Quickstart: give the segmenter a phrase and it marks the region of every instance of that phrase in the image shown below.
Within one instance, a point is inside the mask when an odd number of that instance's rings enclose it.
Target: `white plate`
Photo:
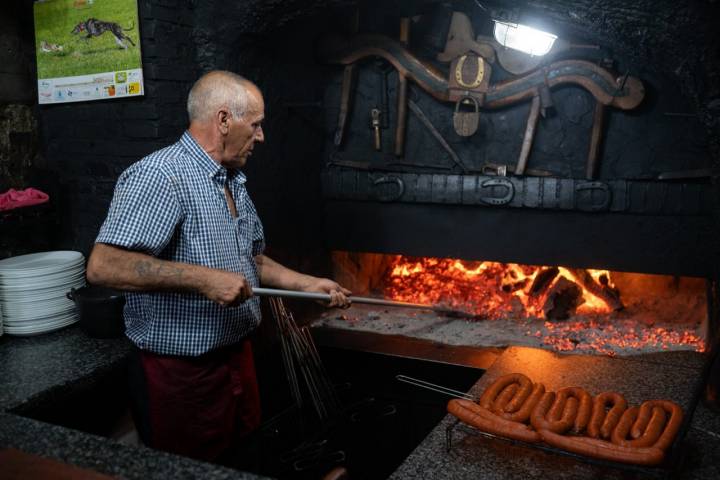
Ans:
[[[14,320],[6,321],[5,324],[11,327],[20,328],[42,327],[43,326],[54,324],[77,318],[77,312],[67,312],[52,317],[33,319],[35,320],[20,320],[22,321]]]
[[[18,336],[30,336],[55,331],[70,325],[77,322],[77,319],[70,319],[65,321],[56,323],[50,326],[46,326],[41,328],[25,328],[9,327],[4,329],[7,335]]]
[[[0,289],[13,289],[46,285],[51,285],[72,278],[84,276],[85,272],[84,266],[80,265],[64,272],[40,275],[29,277],[19,277],[9,278],[11,277],[0,278]]]
[[[85,260],[82,253],[74,251],[51,251],[49,252],[42,252],[12,257],[6,259],[0,260],[0,272],[5,273],[16,273],[19,271],[34,271],[46,269],[54,270],[60,268],[65,268],[70,265],[74,265]]]
[[[84,265],[84,259],[80,259],[69,263],[63,263],[55,265],[49,265],[45,267],[25,268],[21,268],[0,270],[0,275],[4,278],[13,278],[33,276],[43,275],[45,274],[62,272],[79,267]]]
[[[32,321],[45,318],[50,319],[57,316],[75,313],[76,309],[74,305],[68,306],[58,306],[50,308],[41,309],[37,309],[29,311],[4,311],[4,317],[5,321]]]
[[[58,323],[77,318],[78,316],[77,312],[73,312],[71,311],[51,317],[34,319],[35,320],[5,320],[5,325],[16,328],[24,328],[41,327]]]
[[[72,275],[68,275],[54,279],[37,280],[31,281],[16,282],[0,284],[0,292],[15,292],[23,290],[36,290],[56,287],[75,282],[79,280],[84,280],[85,276],[84,272],[80,272]]]
[[[52,293],[65,293],[69,292],[71,288],[78,288],[85,285],[85,277],[77,277],[79,278],[70,279],[64,282],[40,288],[32,288],[28,287],[21,289],[8,289],[0,288],[0,299],[6,299],[10,300],[15,299],[33,297],[42,297],[47,296]]]
[[[42,306],[35,308],[17,308],[13,306],[9,307],[5,304],[3,304],[3,317],[7,320],[31,320],[37,318],[49,317],[69,312],[73,312],[76,308],[73,302],[67,304],[57,303]]]
[[[7,273],[10,271],[0,271],[0,283],[4,284],[22,281],[32,281],[48,276],[58,277],[75,273],[80,270],[84,270],[84,262],[66,266],[62,268],[50,268],[34,270],[22,271],[19,270],[12,273]]]
[[[48,291],[14,295],[6,295],[0,294],[0,303],[21,306],[29,306],[38,302],[43,302],[65,300],[69,299],[65,296],[73,288],[77,289],[85,283],[83,282],[65,287],[49,290]]]

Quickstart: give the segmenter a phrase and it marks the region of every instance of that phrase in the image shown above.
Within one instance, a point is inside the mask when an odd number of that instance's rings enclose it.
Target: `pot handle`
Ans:
[[[66,293],[66,297],[70,300],[74,301],[76,300],[76,296],[75,291],[76,293],[76,288],[72,287],[70,291]]]

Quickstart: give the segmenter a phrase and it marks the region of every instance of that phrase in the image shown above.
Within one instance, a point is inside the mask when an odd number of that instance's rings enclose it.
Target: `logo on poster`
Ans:
[[[125,83],[127,80],[127,72],[121,71],[115,73],[115,83]]]
[[[138,82],[133,82],[128,85],[128,93],[131,95],[135,95],[140,94],[140,83]]]

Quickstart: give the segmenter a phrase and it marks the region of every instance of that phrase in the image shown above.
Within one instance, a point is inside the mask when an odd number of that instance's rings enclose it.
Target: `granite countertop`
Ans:
[[[26,452],[121,478],[132,479],[200,478],[207,479],[251,479],[262,478],[255,475],[166,453],[140,446],[127,445],[111,439],[43,422],[22,416],[22,412],[32,411],[34,406],[44,404],[82,387],[92,384],[123,364],[130,349],[128,339],[94,339],[87,336],[76,325],[59,331],[27,338],[20,337],[0,336],[0,448],[15,448]]]
[[[127,339],[91,339],[75,326],[54,333],[25,338],[0,336],[0,448],[13,448],[120,478],[156,479],[177,478],[241,479],[260,478],[252,474],[205,463],[139,446],[127,445],[111,439],[24,417],[23,413],[81,387],[89,386],[123,364],[130,349]],[[526,371],[534,381],[543,381],[551,389],[577,382],[592,392],[613,388],[624,393],[631,402],[649,398],[671,398],[686,406],[692,401],[690,393],[697,385],[704,356],[691,352],[672,352],[627,358],[612,358],[592,356],[568,356],[531,348],[512,347],[503,352],[471,390],[475,396],[498,376],[511,371]],[[644,475],[630,474],[586,464],[573,459],[469,435],[459,430],[455,433],[451,452],[445,450],[446,428],[454,420],[448,415],[390,477],[396,480],[415,478],[490,478],[558,477],[563,479],[586,478],[639,478]],[[686,454],[682,478],[702,479],[720,478],[720,416],[699,404],[684,442]]]
[[[514,372],[523,372],[534,381],[544,383],[548,389],[555,390],[564,386],[581,385],[592,394],[611,390],[623,393],[630,403],[637,404],[644,400],[655,398],[673,399],[687,410],[693,405],[693,393],[699,388],[704,355],[693,352],[672,352],[620,358],[574,355],[562,355],[547,351],[521,347],[509,347],[468,392],[477,397],[499,376]],[[396,480],[435,478],[474,479],[554,478],[558,479],[619,478],[657,478],[667,472],[657,469],[631,471],[590,464],[571,457],[474,435],[460,428],[453,429],[452,449],[446,450],[446,430],[456,419],[449,414],[412,453],[390,478]],[[682,444],[685,458],[680,469],[680,478],[697,479],[720,479],[720,416],[699,403]]]

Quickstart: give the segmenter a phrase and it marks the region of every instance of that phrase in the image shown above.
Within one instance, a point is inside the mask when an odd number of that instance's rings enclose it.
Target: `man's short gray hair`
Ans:
[[[248,106],[248,86],[253,84],[248,80],[234,72],[215,70],[205,74],[195,82],[188,95],[187,108],[190,122],[203,122],[208,120],[222,107],[227,107],[235,118],[242,118],[246,113]]]

